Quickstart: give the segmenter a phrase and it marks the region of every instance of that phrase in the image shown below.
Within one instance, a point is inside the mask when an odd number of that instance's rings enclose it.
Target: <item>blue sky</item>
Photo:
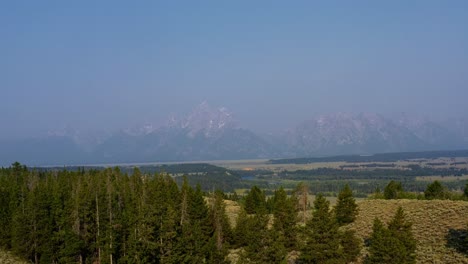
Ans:
[[[468,92],[468,1],[143,1],[3,1],[0,5],[0,111],[0,139],[44,134],[48,131],[68,125],[83,130],[113,130],[144,122],[162,123],[170,113],[185,113],[204,100],[215,106],[225,106],[235,113],[242,125],[263,132],[276,130],[293,125],[316,114],[340,111],[389,113],[406,112],[441,118],[452,116],[466,116]]]

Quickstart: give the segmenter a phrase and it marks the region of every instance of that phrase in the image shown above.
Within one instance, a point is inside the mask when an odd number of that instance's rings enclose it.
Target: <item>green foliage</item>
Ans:
[[[401,184],[402,183],[391,180],[385,188],[384,191],[384,198],[387,199],[396,199],[400,198],[401,194],[403,191],[403,189]]]
[[[130,177],[119,169],[62,171],[29,171],[18,163],[9,168],[0,170],[0,221],[3,227],[0,231],[0,248],[9,249],[17,255],[34,263],[223,263],[232,235],[224,212],[223,195],[218,193],[211,208],[208,207],[200,187],[194,189],[186,184],[180,189],[171,177],[159,174],[154,176],[144,175],[136,168]]]
[[[342,257],[343,263],[348,263],[355,262],[360,253],[361,249],[361,241],[358,239],[353,230],[345,230],[341,235]]]
[[[428,185],[424,193],[425,198],[428,199],[443,199],[447,197],[445,188],[442,185],[439,181],[434,181],[434,182]]]
[[[358,208],[351,189],[347,183],[344,188],[340,192],[338,196],[337,203],[334,211],[336,220],[339,225],[343,225],[351,223],[355,220],[358,213]]]
[[[226,263],[228,251],[232,248],[242,248],[242,258],[247,263],[285,263],[287,253],[298,249],[301,241],[298,237],[297,221],[298,199],[296,195],[288,196],[283,188],[277,189],[269,199],[268,211],[264,192],[255,186],[245,198],[245,210],[241,210],[236,227],[232,230],[225,212],[225,195],[220,191],[205,195],[199,186],[192,188],[187,177],[179,187],[173,178],[164,173],[152,175],[143,174],[137,167],[129,176],[118,168],[75,170],[30,170],[18,163],[11,167],[0,169],[0,222],[3,227],[0,231],[0,247],[34,263]],[[359,246],[353,232],[341,232],[334,214],[323,196],[319,196],[314,204],[314,216],[306,225],[307,233],[304,260],[314,263],[344,263],[355,259]],[[308,188],[302,188],[303,197],[307,198]],[[350,196],[343,195],[342,200],[346,201]],[[307,200],[303,205],[307,210]]]
[[[224,262],[229,249],[229,245],[228,241],[232,240],[232,231],[227,218],[225,210],[224,198],[224,194],[220,191],[216,191],[212,196],[210,200],[209,220],[214,232],[210,240],[208,254],[209,254],[208,258],[210,263],[222,263]]]
[[[245,209],[248,214],[261,213],[266,213],[267,208],[266,207],[266,200],[265,195],[257,186],[253,186],[246,196],[245,199]]]
[[[286,248],[284,247],[285,241],[284,236],[279,232],[274,229],[268,229],[268,223],[269,217],[265,214],[255,214],[246,218],[244,224],[245,231],[244,235],[246,240],[245,242],[244,251],[242,258],[245,263],[279,263],[285,259],[286,255]]]
[[[329,202],[319,193],[314,202],[314,210],[311,218],[306,224],[306,244],[300,256],[299,263],[349,263],[356,260],[361,250],[360,244],[360,240],[356,237],[355,232],[350,230],[342,231],[339,230],[339,225],[336,218],[336,212],[337,208],[335,208],[335,214],[329,210]],[[351,190],[345,190],[346,193]]]
[[[319,193],[314,202],[314,210],[311,219],[306,223],[307,239],[306,245],[304,247],[300,256],[300,263],[339,263],[342,258],[340,247],[340,236],[338,228],[338,225],[329,208],[329,202]]]
[[[465,186],[463,194],[465,198],[468,198],[468,182]]]
[[[416,246],[416,242],[411,231],[412,224],[405,219],[405,215],[403,209],[399,207],[395,215],[386,228],[380,220],[376,218],[374,221],[369,250],[369,255],[366,260],[366,263],[399,263],[403,264],[412,263],[416,263],[415,254]]]
[[[295,196],[288,197],[286,193],[282,187],[280,189],[276,190],[272,199],[273,201],[273,212],[274,220],[273,227],[274,231],[278,232],[284,239],[284,246],[289,249],[295,248],[297,240],[297,230],[296,226],[297,220],[297,206],[298,202]]]

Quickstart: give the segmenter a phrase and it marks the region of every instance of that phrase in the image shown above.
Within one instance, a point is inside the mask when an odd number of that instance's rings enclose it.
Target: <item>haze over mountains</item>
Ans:
[[[468,120],[450,120],[440,123],[406,114],[389,117],[373,113],[334,113],[317,116],[301,123],[292,128],[285,128],[283,133],[262,135],[239,126],[234,114],[224,107],[214,108],[204,101],[183,118],[171,116],[165,124],[145,124],[108,135],[88,135],[68,127],[58,131],[51,132],[46,136],[21,140],[0,142],[0,165],[9,165],[16,160],[29,165],[48,165],[151,162],[186,161],[232,159],[276,158],[336,155],[349,154],[367,154],[387,152],[460,149],[468,147]]]

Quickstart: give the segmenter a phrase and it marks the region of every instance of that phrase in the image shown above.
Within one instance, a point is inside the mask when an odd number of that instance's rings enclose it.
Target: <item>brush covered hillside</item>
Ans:
[[[468,222],[468,202],[464,201],[432,200],[365,200],[358,202],[359,213],[354,223],[348,228],[356,230],[358,236],[364,241],[369,238],[372,231],[373,220],[377,217],[386,223],[390,221],[399,206],[403,208],[409,220],[413,223],[412,230],[417,242],[416,258],[418,263],[468,263],[468,252],[463,253],[463,244],[467,234],[466,230]],[[361,258],[365,256],[367,251],[364,246],[361,254]]]
[[[358,202],[359,214],[354,223],[349,226],[350,229],[356,230],[357,236],[363,241],[369,237],[372,231],[372,222],[376,216],[385,222],[389,221],[399,206],[402,206],[408,217],[413,223],[413,233],[418,242],[417,251],[417,263],[468,263],[468,256],[459,250],[466,234],[466,226],[468,219],[468,202],[460,201],[433,200],[431,201],[408,200],[364,200]],[[230,200],[225,200],[226,208],[226,213],[232,225],[235,225],[236,219],[241,209],[238,203]],[[28,263],[20,259],[5,251],[0,251],[0,263],[11,264],[21,264]],[[360,264],[367,253],[365,246],[361,252]]]

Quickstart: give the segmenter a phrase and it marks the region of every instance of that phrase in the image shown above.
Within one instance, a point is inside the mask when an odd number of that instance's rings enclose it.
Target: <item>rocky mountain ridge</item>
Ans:
[[[468,148],[468,139],[464,131],[456,128],[467,127],[468,122],[464,123],[460,121],[453,126],[440,124],[426,119],[420,119],[406,114],[391,118],[373,113],[334,113],[321,115],[301,123],[282,134],[262,136],[239,126],[234,114],[224,107],[214,108],[204,101],[183,118],[172,116],[165,125],[146,123],[140,126],[122,130],[105,137],[94,139],[68,127],[49,134],[45,137],[13,142],[0,142],[0,165],[7,165],[15,161],[33,165],[114,163],[153,162],[267,158],[321,156],[351,154],[367,154],[387,152],[458,149]]]

